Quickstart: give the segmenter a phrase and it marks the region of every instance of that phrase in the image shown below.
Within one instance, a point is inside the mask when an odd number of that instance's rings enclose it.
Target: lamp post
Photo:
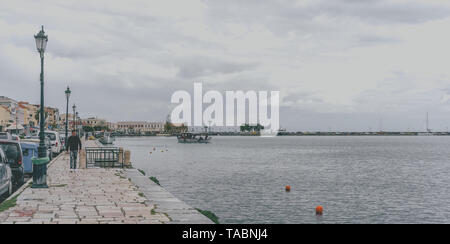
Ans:
[[[40,86],[41,87],[40,102],[40,132],[39,137],[40,141],[38,149],[38,158],[34,158],[33,163],[33,183],[32,188],[48,188],[46,181],[47,165],[49,159],[46,154],[47,154],[47,150],[45,144],[45,131],[44,124],[45,120],[44,109],[44,55],[48,41],[48,37],[44,31],[43,25],[42,28],[37,35],[34,36],[36,43],[37,51],[39,52],[41,60]]]
[[[18,121],[17,108],[16,111],[16,119],[15,117],[16,121],[16,135],[19,136],[18,129]]]
[[[68,122],[69,124],[68,117],[69,102],[70,94],[71,96],[71,91],[69,87],[68,86],[65,92],[66,98],[66,116],[65,123],[66,121],[65,130],[65,146],[67,150],[68,129]]]
[[[79,133],[79,122],[80,124],[79,118],[79,114],[77,110],[76,114],[76,118],[75,116],[76,120],[76,130],[78,136]]]
[[[76,114],[76,105],[75,104],[72,106],[73,110],[73,122],[72,120],[73,124],[73,131],[75,128],[75,122],[76,116],[75,118]]]

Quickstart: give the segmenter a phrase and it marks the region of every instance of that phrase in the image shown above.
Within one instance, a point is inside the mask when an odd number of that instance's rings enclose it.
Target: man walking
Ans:
[[[76,168],[77,161],[78,151],[82,149],[82,146],[81,141],[79,137],[76,132],[77,131],[72,131],[72,135],[68,138],[67,145],[67,151],[71,152],[70,153],[70,172],[73,172]]]

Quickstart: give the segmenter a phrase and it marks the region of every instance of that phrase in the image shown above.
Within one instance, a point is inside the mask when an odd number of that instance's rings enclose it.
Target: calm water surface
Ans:
[[[207,145],[193,144],[178,144],[176,138],[154,137],[144,138],[117,138],[116,145],[131,149],[134,167],[145,170],[148,176],[156,176],[163,186],[176,196],[194,207],[212,211],[218,215],[221,223],[450,223],[450,137],[280,137],[272,138],[250,137],[214,137],[212,143]],[[324,206],[324,216],[316,218],[314,210],[317,205]],[[288,193],[284,191],[285,185],[290,185],[293,189]]]

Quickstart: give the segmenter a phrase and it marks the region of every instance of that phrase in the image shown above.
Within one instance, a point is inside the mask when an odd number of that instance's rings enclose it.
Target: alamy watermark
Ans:
[[[261,131],[261,135],[276,135],[280,129],[279,120],[279,107],[280,91],[271,91],[269,97],[269,91],[225,91],[225,97],[218,91],[210,90],[203,94],[203,83],[194,83],[194,92],[193,99],[189,92],[181,90],[174,93],[171,98],[171,104],[180,104],[172,110],[171,119],[173,123],[182,123],[188,126],[192,126],[199,127],[208,125],[220,127],[225,126],[229,127],[236,126],[240,126],[246,124],[255,125],[259,124],[265,128]],[[206,103],[207,107],[203,108]]]

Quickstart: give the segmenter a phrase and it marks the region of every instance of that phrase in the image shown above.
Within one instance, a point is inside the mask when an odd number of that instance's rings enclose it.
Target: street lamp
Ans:
[[[18,121],[17,108],[16,110],[16,135],[19,136],[18,129]]]
[[[71,93],[71,91],[69,87],[68,86],[65,92],[66,98],[66,118],[65,122],[66,120],[65,131],[65,146],[67,150],[68,129],[68,114],[69,104],[69,100]]]
[[[75,129],[78,135],[78,133],[80,120],[79,122],[79,114],[77,110],[76,114],[76,118],[75,116],[76,120],[76,128]]]
[[[47,150],[45,144],[45,131],[44,124],[45,120],[44,109],[44,55],[48,41],[48,37],[44,31],[43,25],[42,28],[37,35],[34,36],[36,43],[37,51],[39,52],[41,60],[41,64],[40,83],[41,87],[40,102],[40,118],[41,116],[40,125],[40,132],[39,137],[40,141],[38,149],[38,158],[34,158],[33,163],[33,183],[32,188],[48,188],[46,181],[47,163],[49,162],[49,158],[47,156]]]
[[[75,129],[75,122],[76,116],[75,118],[76,114],[75,116],[76,112],[76,105],[75,104],[72,106],[73,110],[73,129]]]

